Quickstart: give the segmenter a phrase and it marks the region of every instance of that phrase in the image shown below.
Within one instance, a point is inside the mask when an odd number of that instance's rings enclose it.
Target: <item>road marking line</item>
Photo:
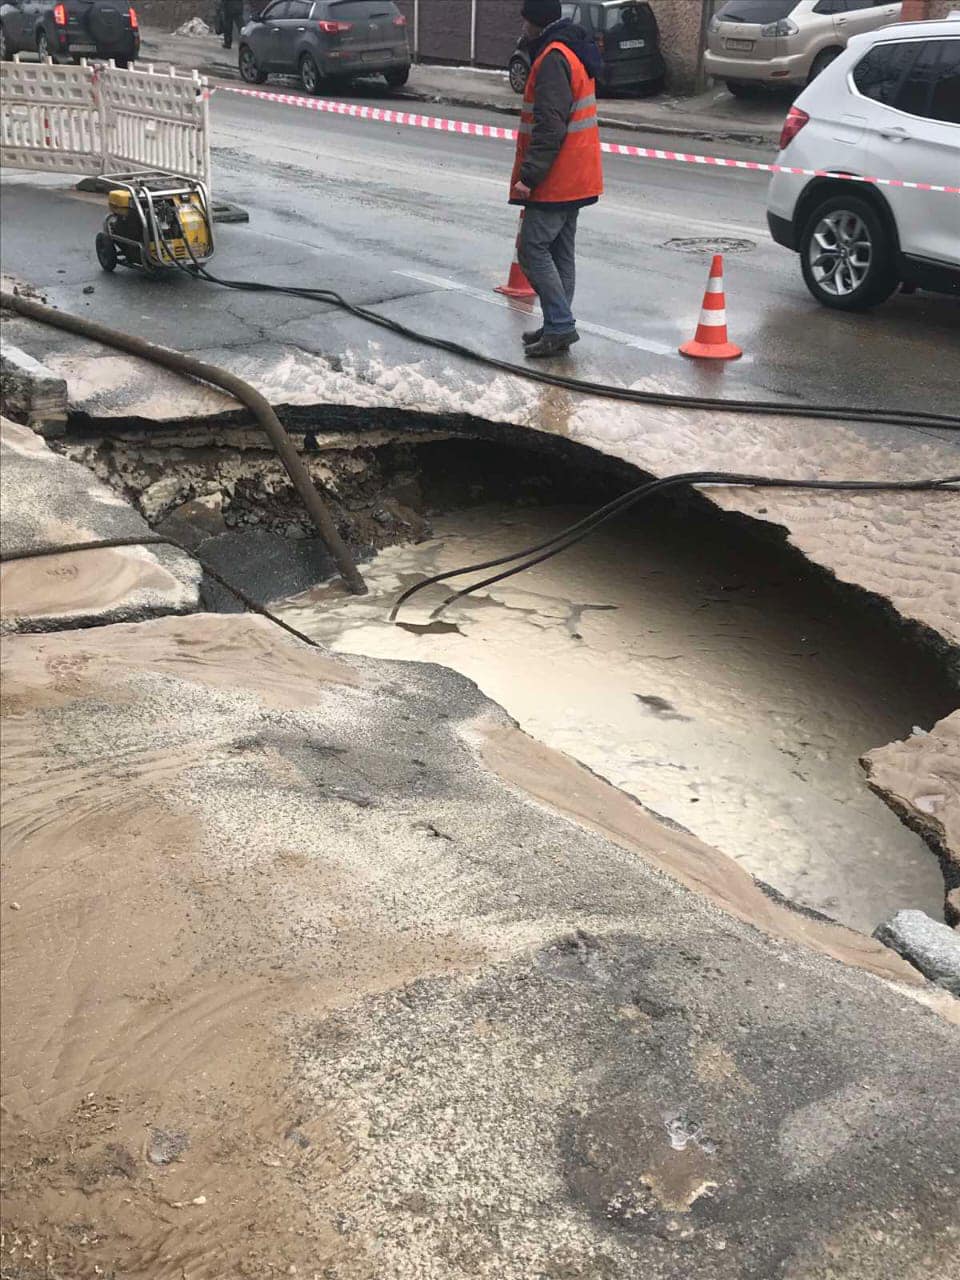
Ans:
[[[220,91],[300,108],[395,124],[507,141],[515,141],[518,132],[513,129],[322,99],[275,93],[223,85],[218,87]],[[864,184],[960,195],[960,187],[833,172],[752,161],[679,152],[671,150],[602,142],[601,147],[605,153],[624,157],[659,160],[768,173],[787,173],[793,175],[843,179]]]
[[[678,356],[677,346],[642,337],[588,322],[578,322],[578,330],[607,339],[622,345],[659,355]],[[509,301],[498,296],[448,278],[419,272],[396,270],[395,274],[434,286],[445,291],[459,292],[487,304],[515,311],[521,310]]]

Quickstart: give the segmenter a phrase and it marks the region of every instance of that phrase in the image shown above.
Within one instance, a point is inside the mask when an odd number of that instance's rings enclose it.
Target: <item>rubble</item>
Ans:
[[[960,933],[945,924],[933,920],[922,911],[904,909],[879,926],[874,932],[875,937],[911,962],[934,983],[960,998]]]
[[[903,821],[921,834],[939,858],[946,885],[945,915],[948,924],[960,928],[960,715],[960,710],[942,719],[928,733],[917,729],[909,738],[870,751],[861,759],[870,787],[890,805]]]

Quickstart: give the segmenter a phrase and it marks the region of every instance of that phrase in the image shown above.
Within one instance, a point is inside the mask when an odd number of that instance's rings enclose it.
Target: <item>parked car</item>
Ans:
[[[50,58],[57,62],[78,61],[86,56],[114,60],[118,66],[125,67],[140,54],[140,33],[136,10],[128,4],[106,0],[61,0],[57,4],[46,0],[5,0],[0,6],[0,58],[7,59],[20,52],[37,53],[41,59]]]
[[[902,3],[892,0],[726,0],[710,22],[703,69],[710,75],[725,81],[729,89],[738,98],[759,92],[765,84],[804,86],[814,79],[842,52],[849,38],[900,21]]]
[[[275,0],[242,29],[239,48],[239,67],[242,78],[249,83],[264,83],[269,74],[298,75],[305,92],[318,94],[324,80],[345,82],[359,75],[383,74],[389,86],[397,89],[407,83],[412,65],[405,18],[392,0]]]
[[[605,0],[598,3],[564,3],[562,7],[563,17],[572,19],[594,38],[604,57],[605,75],[602,87],[613,89],[643,88],[648,93],[658,92],[663,86],[666,67],[659,46],[659,29],[655,15],[646,0]],[[516,93],[524,93],[531,64],[522,36],[508,64],[510,84]]]
[[[960,186],[960,21],[959,17],[932,22],[906,23],[852,39],[844,53],[798,97],[784,124],[779,164],[866,177],[892,178],[911,183]],[[885,186],[779,172],[771,181],[767,202],[769,227],[774,240],[799,254],[804,280],[815,299],[828,306],[845,310],[864,309],[887,299],[899,285],[960,294],[960,196],[909,187]]]

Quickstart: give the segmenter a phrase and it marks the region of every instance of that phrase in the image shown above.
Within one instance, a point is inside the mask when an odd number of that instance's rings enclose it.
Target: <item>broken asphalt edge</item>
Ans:
[[[530,753],[544,752],[544,776],[569,770],[568,786],[538,793],[536,769],[518,783],[526,793],[624,847],[634,849],[647,862],[696,893],[712,899],[721,909],[770,936],[792,941],[889,979],[893,976],[855,941],[860,935],[785,898],[738,866],[733,860],[684,831],[668,836],[669,827],[655,814],[577,762],[544,748],[524,734]],[[39,588],[39,614],[31,617],[31,584],[8,590],[3,629],[6,633],[65,630],[141,620],[173,613],[192,613],[201,609],[199,590],[201,566],[189,553],[154,547],[155,558],[175,581],[164,584],[168,597],[172,586],[177,599],[140,592],[133,583],[122,600],[110,592],[106,601],[96,598],[86,607],[57,608],[49,599],[51,574],[56,592],[67,561],[74,564],[84,590],[83,570],[91,571],[93,582],[85,588],[97,595],[97,581],[110,575],[112,556],[131,561],[135,551],[73,553],[39,562],[37,573],[49,575]],[[117,504],[116,496],[81,465],[49,452],[40,441],[34,465],[42,458],[64,482],[70,478],[76,495],[70,506],[99,507],[109,519],[111,532],[116,516],[106,509]],[[522,773],[522,761],[516,750],[488,741],[482,753],[488,767],[509,781]],[[656,837],[641,843],[633,836],[637,821],[649,821],[663,830],[665,839],[685,845],[677,861],[651,852],[659,846]],[[14,552],[22,552],[36,536],[35,514],[24,523],[6,519],[8,549],[11,536],[17,543]],[[119,503],[133,530],[147,531],[146,521],[123,499]],[[8,483],[15,479],[8,460],[6,505],[30,492],[29,484],[15,484],[16,498]],[[578,802],[565,797],[580,797],[594,789],[607,793],[607,801]],[[596,812],[616,812],[616,820],[597,823]],[[83,493],[75,478],[86,471],[90,487]],[[12,568],[23,585],[27,560]],[[11,616],[20,594],[25,616]],[[181,559],[190,559],[196,573],[185,574]],[[86,530],[83,537],[96,538]],[[172,556],[175,563],[162,564]]]

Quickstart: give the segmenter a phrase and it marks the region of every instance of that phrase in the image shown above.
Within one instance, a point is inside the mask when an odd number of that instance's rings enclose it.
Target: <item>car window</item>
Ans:
[[[329,8],[331,17],[335,17],[339,21],[364,21],[378,18],[399,16],[399,11],[396,5],[389,0],[330,0]]]
[[[820,15],[833,15],[844,11],[845,7],[845,0],[819,0],[814,7],[814,12]]]
[[[902,83],[895,104],[898,109],[910,114],[951,123],[960,123],[960,39],[932,40],[925,43]]]
[[[938,42],[942,45],[938,79],[934,87],[929,115],[932,119],[953,124],[960,124],[960,39],[951,38]]]
[[[289,4],[289,0],[277,0],[277,3],[270,5],[263,10],[261,16],[263,20],[276,20],[284,17]]]
[[[797,6],[800,0],[726,0],[716,15],[723,21],[766,24],[780,20],[790,15]]]
[[[564,3],[562,6],[562,17],[571,20],[576,23],[581,23],[581,12],[579,4],[571,3]]]
[[[605,30],[609,32],[622,23],[628,30],[645,28],[649,29],[655,22],[650,7],[645,3],[638,3],[634,0],[626,0],[625,3],[612,6],[605,8]]]
[[[910,41],[875,45],[854,68],[853,75],[854,84],[861,95],[887,105],[895,103],[901,82],[919,52],[919,42]]]
[[[289,0],[286,14],[286,18],[304,20],[309,17],[313,7],[312,1],[302,0]]]
[[[913,115],[924,116],[928,115],[933,86],[937,79],[940,50],[938,42],[928,41],[922,45],[916,58],[910,67],[901,84],[894,104],[898,109]]]

